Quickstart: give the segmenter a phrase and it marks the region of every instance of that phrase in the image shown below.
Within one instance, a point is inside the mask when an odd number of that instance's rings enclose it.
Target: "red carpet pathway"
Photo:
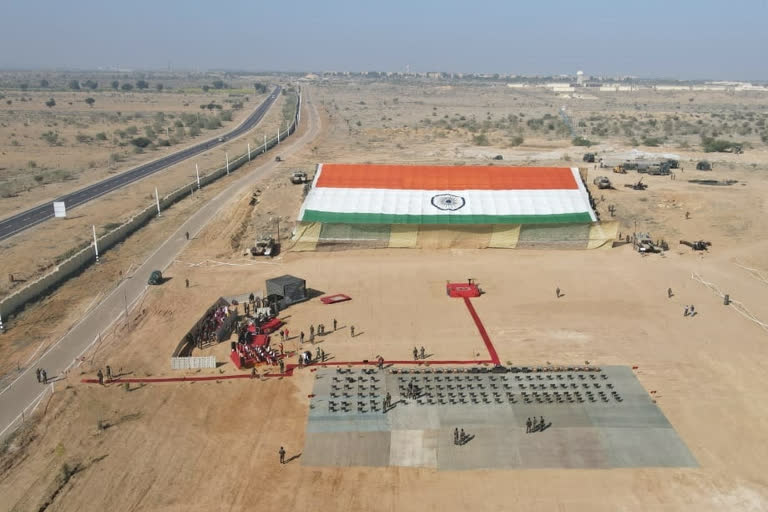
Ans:
[[[497,353],[477,313],[468,297],[462,297],[476,325],[489,353],[490,360],[473,361],[463,360],[439,361],[428,361],[429,365],[452,364],[478,364],[491,363],[496,365],[501,364]],[[114,379],[109,383],[152,383],[198,381],[209,381],[250,378],[250,374],[238,374],[236,375],[202,376],[196,377],[141,378]],[[361,365],[376,365],[377,361],[349,361],[342,362],[315,363],[309,366],[338,366]],[[286,377],[291,376],[296,365],[288,364],[285,373],[264,374],[265,377]],[[385,361],[385,364],[425,364],[427,361],[415,361],[406,360],[402,361]],[[82,379],[82,383],[98,383],[98,379]]]
[[[500,361],[496,351],[477,313],[468,297],[464,297],[463,300],[473,319],[484,342],[489,353],[492,363],[496,365],[500,365]]]

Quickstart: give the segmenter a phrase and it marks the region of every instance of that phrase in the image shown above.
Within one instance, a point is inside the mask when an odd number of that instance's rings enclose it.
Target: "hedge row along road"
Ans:
[[[268,98],[261,104],[235,129],[225,134],[147,163],[133,169],[111,177],[61,197],[53,201],[65,201],[66,208],[70,209],[155,173],[189,158],[209,150],[245,133],[255,127],[265,115],[281,91],[281,87],[277,85]],[[47,202],[0,221],[0,241],[32,227],[54,216],[52,202]]]

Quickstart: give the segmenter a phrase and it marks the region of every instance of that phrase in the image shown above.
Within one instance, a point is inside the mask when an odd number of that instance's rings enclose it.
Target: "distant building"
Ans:
[[[577,86],[583,86],[584,84],[584,72],[580,70],[576,72],[576,82]]]

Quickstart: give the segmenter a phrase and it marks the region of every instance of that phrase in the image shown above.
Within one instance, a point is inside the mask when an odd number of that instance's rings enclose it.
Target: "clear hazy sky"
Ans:
[[[148,69],[167,68],[169,61],[175,69],[314,70],[383,70],[442,71],[536,74],[574,73],[581,68],[588,74],[623,74],[654,77],[768,80],[768,0],[574,0],[570,1],[400,0],[314,1],[138,0],[5,0],[0,11],[0,68],[90,68],[113,66]]]

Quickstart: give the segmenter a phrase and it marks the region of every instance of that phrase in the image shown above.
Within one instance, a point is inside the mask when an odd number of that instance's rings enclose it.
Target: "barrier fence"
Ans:
[[[171,357],[171,368],[174,370],[179,370],[202,369],[206,368],[215,369],[216,367],[216,360],[215,356],[207,356],[205,357]]]
[[[50,272],[32,281],[0,301],[0,327],[4,320],[44,294],[51,291],[71,276],[83,270],[96,261],[93,244],[90,244],[59,264]],[[292,121],[285,130],[258,147],[237,157],[226,165],[200,177],[199,181],[195,180],[180,187],[159,199],[160,210],[166,209],[176,202],[193,193],[195,189],[199,189],[233,172],[254,158],[265,153],[294,133],[300,121],[300,111],[302,102],[300,88],[297,92],[296,109]],[[97,238],[98,248],[101,254],[127,238],[135,231],[145,225],[158,214],[157,206],[154,202],[152,205],[137,213],[118,227],[109,231]]]

